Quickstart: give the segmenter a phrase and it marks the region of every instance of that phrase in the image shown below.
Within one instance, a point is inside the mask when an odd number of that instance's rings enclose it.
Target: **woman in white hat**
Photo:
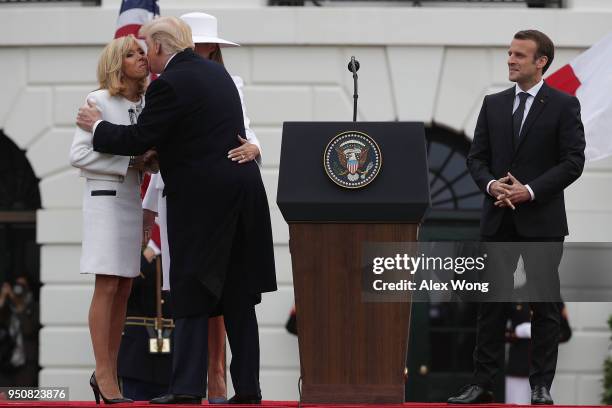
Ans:
[[[209,353],[208,378],[208,403],[226,403],[225,362],[225,330],[223,316],[209,319],[209,340],[208,349]],[[217,20],[213,15],[197,12],[192,12],[179,17],[190,26],[196,53],[203,57],[223,64],[221,48],[239,46],[238,44],[219,38]],[[151,225],[155,214],[157,214],[157,219],[160,229],[164,290],[169,290],[170,256],[168,248],[166,221],[166,206],[165,199],[162,195],[164,184],[162,176],[158,173],[152,175],[143,203],[145,211],[145,225]],[[260,144],[255,134],[249,127],[250,121],[247,116],[242,89],[244,84],[242,79],[238,76],[232,76],[240,96],[244,118],[245,138],[237,134],[242,146],[228,151],[228,159],[242,164],[254,160],[261,164]]]
[[[238,44],[218,37],[218,25],[216,17],[211,15],[199,12],[184,14],[180,18],[186,22],[190,27],[192,31],[192,38],[195,45],[195,52],[205,58],[224,64],[221,49],[225,47],[235,47],[239,46]],[[238,90],[241,99],[244,118],[244,123],[246,135],[246,139],[240,137],[242,146],[228,152],[228,158],[234,161],[241,163],[256,160],[261,164],[260,150],[260,144],[254,133],[249,127],[250,121],[246,113],[246,108],[242,91],[244,84],[243,80],[238,76],[231,76]]]

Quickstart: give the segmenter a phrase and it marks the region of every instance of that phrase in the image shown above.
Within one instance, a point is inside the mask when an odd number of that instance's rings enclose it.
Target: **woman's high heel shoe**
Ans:
[[[90,385],[94,394],[95,400],[96,400],[96,404],[100,404],[100,396],[105,404],[131,403],[134,401],[128,398],[119,398],[107,399],[101,392],[97,383],[95,375],[95,370],[90,379]]]

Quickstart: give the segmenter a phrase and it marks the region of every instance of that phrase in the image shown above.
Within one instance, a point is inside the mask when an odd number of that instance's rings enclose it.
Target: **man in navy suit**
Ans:
[[[492,271],[497,282],[512,289],[512,277],[518,258],[522,254],[528,279],[539,283],[533,293],[532,348],[530,378],[532,404],[553,404],[549,391],[555,374],[560,324],[560,312],[558,304],[551,301],[543,301],[542,291],[548,291],[547,300],[558,299],[559,289],[558,267],[562,253],[562,243],[568,232],[564,200],[564,190],[581,175],[583,169],[585,142],[579,102],[576,98],[551,88],[541,78],[553,61],[554,45],[545,34],[535,30],[525,30],[515,34],[508,51],[509,80],[517,84],[502,92],[485,97],[478,119],[467,163],[473,179],[485,194],[481,220],[481,238],[487,242],[546,242],[538,245],[525,245],[526,251],[518,252],[513,244],[504,245],[505,260]],[[501,302],[480,303],[477,326],[477,342],[474,354],[474,382],[449,399],[448,403],[465,404],[492,402],[492,382],[499,373],[504,351],[505,304]],[[536,250],[538,246],[550,248],[546,252]]]
[[[157,150],[167,198],[168,231],[172,264],[170,276],[172,308],[175,320],[173,363],[169,393],[150,402],[159,404],[200,403],[205,393],[208,333],[208,317],[223,313],[232,355],[230,372],[236,394],[229,403],[258,403],[262,400],[259,384],[259,348],[258,329],[254,306],[261,301],[261,293],[276,290],[276,283],[271,226],[266,194],[257,164],[253,162],[238,164],[227,158],[228,152],[240,145],[238,135],[244,135],[243,113],[238,92],[230,76],[222,65],[202,58],[194,53],[190,26],[175,17],[161,17],[144,26],[141,31],[145,38],[151,71],[162,74],[147,89],[144,108],[135,125],[121,126],[102,121],[94,106],[80,108],[77,125],[94,133],[93,145],[96,151],[122,155],[138,155],[153,147]]]

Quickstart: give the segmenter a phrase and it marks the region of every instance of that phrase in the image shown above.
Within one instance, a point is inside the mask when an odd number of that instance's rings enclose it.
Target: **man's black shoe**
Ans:
[[[167,394],[150,400],[150,404],[195,404],[200,405],[202,401],[202,397],[193,395],[177,394]]]
[[[255,396],[243,396],[235,395],[235,396],[231,398],[228,400],[228,404],[261,404],[261,397]]]
[[[537,385],[533,387],[531,394],[531,405],[552,405],[553,401],[549,391],[546,386],[542,385]]]
[[[489,403],[493,402],[493,393],[487,390],[481,386],[476,384],[472,384],[462,388],[457,395],[451,397],[446,401],[450,404],[470,404],[485,403]]]

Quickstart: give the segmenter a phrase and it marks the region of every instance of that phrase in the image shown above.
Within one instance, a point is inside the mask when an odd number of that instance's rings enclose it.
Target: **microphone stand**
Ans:
[[[353,122],[357,122],[357,117],[358,95],[358,78],[357,71],[359,68],[359,63],[356,61],[354,55],[351,59],[349,66],[353,74],[354,86],[354,96],[353,94],[354,103]]]

